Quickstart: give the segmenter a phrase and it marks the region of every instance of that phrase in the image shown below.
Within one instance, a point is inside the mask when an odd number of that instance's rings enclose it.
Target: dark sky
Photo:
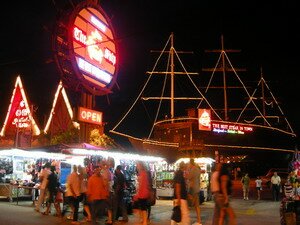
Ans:
[[[174,32],[176,50],[194,51],[193,70],[200,72],[202,67],[207,67],[204,49],[215,49],[220,47],[220,35],[223,34],[225,39],[225,48],[241,49],[240,57],[233,64],[247,69],[249,73],[242,79],[257,81],[262,67],[267,81],[275,96],[280,100],[281,106],[296,133],[300,133],[300,120],[298,114],[298,105],[300,101],[299,86],[299,34],[300,20],[296,12],[297,7],[289,1],[281,1],[269,3],[265,1],[211,1],[127,0],[104,0],[99,2],[111,19],[114,28],[117,41],[119,61],[118,84],[120,88],[113,88],[113,93],[107,97],[98,97],[96,107],[100,111],[104,111],[104,118],[107,123],[107,129],[111,129],[126,111],[137,95],[147,77],[144,72],[152,68],[150,50],[157,50],[162,49],[171,32]],[[51,34],[55,20],[55,16],[61,6],[71,7],[68,1],[42,0],[31,1],[8,1],[0,14],[1,41],[0,54],[0,127],[3,124],[16,76],[20,74],[24,84],[29,100],[38,106],[37,115],[40,128],[43,128],[44,118],[48,117],[56,88],[60,78],[55,64],[52,60],[51,39]],[[133,123],[133,127],[143,128]]]

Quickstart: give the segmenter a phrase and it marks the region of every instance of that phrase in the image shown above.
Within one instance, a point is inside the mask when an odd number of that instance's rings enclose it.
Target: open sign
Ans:
[[[93,110],[81,107],[79,107],[78,112],[78,120],[82,122],[90,123],[95,124],[102,125],[102,119],[103,113],[98,111]]]

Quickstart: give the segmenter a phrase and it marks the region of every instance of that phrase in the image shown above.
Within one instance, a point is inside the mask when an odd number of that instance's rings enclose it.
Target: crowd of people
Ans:
[[[108,225],[117,223],[128,222],[128,212],[127,205],[125,201],[125,195],[127,184],[122,166],[118,165],[114,170],[114,164],[112,160],[101,159],[93,168],[93,173],[89,176],[85,167],[73,165],[72,172],[68,175],[64,190],[59,182],[59,179],[55,167],[48,163],[45,164],[39,174],[38,178],[40,183],[38,201],[37,199],[35,210],[44,215],[49,215],[53,204],[56,211],[55,216],[72,220],[71,224],[80,224],[78,215],[81,204],[83,211],[83,221],[90,222],[95,225],[99,219],[106,219],[104,223]],[[140,217],[141,225],[149,224],[153,194],[151,174],[146,165],[142,162],[136,162],[136,168],[137,176],[136,191],[132,198],[133,202],[132,205],[135,209]]]
[[[62,188],[56,171],[56,167],[47,162],[37,177],[40,183],[38,199],[36,205],[35,210],[45,215],[49,215],[53,204],[57,216],[72,220],[71,224],[79,224],[79,209],[81,204],[83,211],[83,221],[88,221],[95,225],[100,218],[106,219],[105,223],[108,225],[122,222],[126,223],[129,221],[127,205],[125,198],[126,189],[128,185],[121,165],[115,166],[113,161],[102,159],[93,168],[93,173],[89,174],[85,167],[73,165],[72,171],[68,176],[66,182],[65,189]],[[171,225],[179,224],[184,225],[202,225],[200,203],[200,182],[201,168],[194,162],[191,158],[189,163],[180,162],[174,176],[174,207],[180,207],[180,223],[171,218]],[[232,176],[229,164],[223,163],[215,163],[210,179],[210,190],[215,204],[213,220],[213,225],[236,224],[236,217],[233,209],[230,203],[230,198],[232,191]],[[146,165],[142,162],[136,162],[136,190],[132,198],[132,207],[136,210],[140,220],[140,224],[145,225],[149,224],[151,211],[151,207],[154,198],[152,184],[152,177],[150,172]],[[271,188],[274,201],[278,201],[279,197],[281,179],[275,171],[271,179]],[[243,200],[249,200],[250,180],[248,173],[244,173],[240,181],[243,192]],[[262,180],[258,176],[255,181],[257,200],[261,200]],[[196,221],[191,221],[190,213],[190,209],[194,209],[196,214]],[[43,211],[41,211],[42,206],[45,206]]]

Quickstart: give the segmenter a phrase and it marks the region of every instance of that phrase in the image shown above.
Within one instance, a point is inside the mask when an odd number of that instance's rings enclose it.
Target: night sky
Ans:
[[[258,81],[262,66],[265,78],[292,126],[298,136],[300,131],[300,120],[298,114],[300,98],[299,90],[299,62],[300,20],[296,12],[297,7],[287,1],[272,2],[256,1],[208,1],[130,0],[104,0],[99,2],[110,18],[114,27],[118,50],[119,64],[117,85],[113,89],[113,94],[102,97],[97,97],[95,109],[104,112],[104,119],[107,123],[106,130],[111,129],[125,113],[135,99],[147,77],[145,72],[151,70],[155,56],[151,54],[150,50],[161,50],[172,31],[175,36],[175,46],[176,50],[194,51],[191,70],[201,73],[201,68],[206,67],[208,55],[203,50],[220,48],[220,35],[224,35],[225,47],[229,49],[241,49],[240,57],[235,58],[234,65],[238,67],[247,69],[247,73],[241,78],[245,81]],[[1,40],[0,55],[0,126],[2,127],[17,75],[20,74],[29,100],[38,107],[36,113],[36,119],[43,130],[45,118],[49,116],[54,94],[60,78],[59,73],[53,60],[53,54],[51,48],[51,35],[57,12],[64,5],[71,7],[68,1],[34,0],[36,1],[7,1],[0,15]],[[145,135],[144,127],[139,125],[132,121],[130,127],[135,129],[141,135]]]

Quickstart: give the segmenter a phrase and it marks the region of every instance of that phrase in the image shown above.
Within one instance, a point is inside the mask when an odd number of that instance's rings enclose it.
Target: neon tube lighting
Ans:
[[[80,69],[86,72],[94,77],[99,80],[103,81],[107,84],[109,84],[111,82],[112,78],[112,76],[108,73],[95,66],[81,58],[77,57],[76,57],[78,61],[78,65]]]
[[[106,26],[99,20],[95,17],[93,16],[91,16],[91,22],[98,27],[101,31],[106,32]]]
[[[16,91],[16,88],[19,86],[22,98],[24,100],[25,106],[27,109],[29,113],[29,115],[28,116],[32,124],[33,132],[34,135],[38,135],[40,134],[40,130],[35,122],[35,121],[32,116],[29,105],[27,101],[26,95],[24,90],[23,87],[20,76],[18,76],[16,80],[15,85],[11,99],[7,114],[1,131],[0,134],[0,136],[4,136],[5,132],[5,128],[6,128],[12,105],[13,103]]]
[[[100,150],[99,151],[82,149],[73,149],[73,154],[78,155],[97,155],[105,157],[115,157],[121,159],[127,160],[146,161],[161,161],[164,159],[160,157],[151,156],[149,156],[134,154],[117,152],[111,152]]]

